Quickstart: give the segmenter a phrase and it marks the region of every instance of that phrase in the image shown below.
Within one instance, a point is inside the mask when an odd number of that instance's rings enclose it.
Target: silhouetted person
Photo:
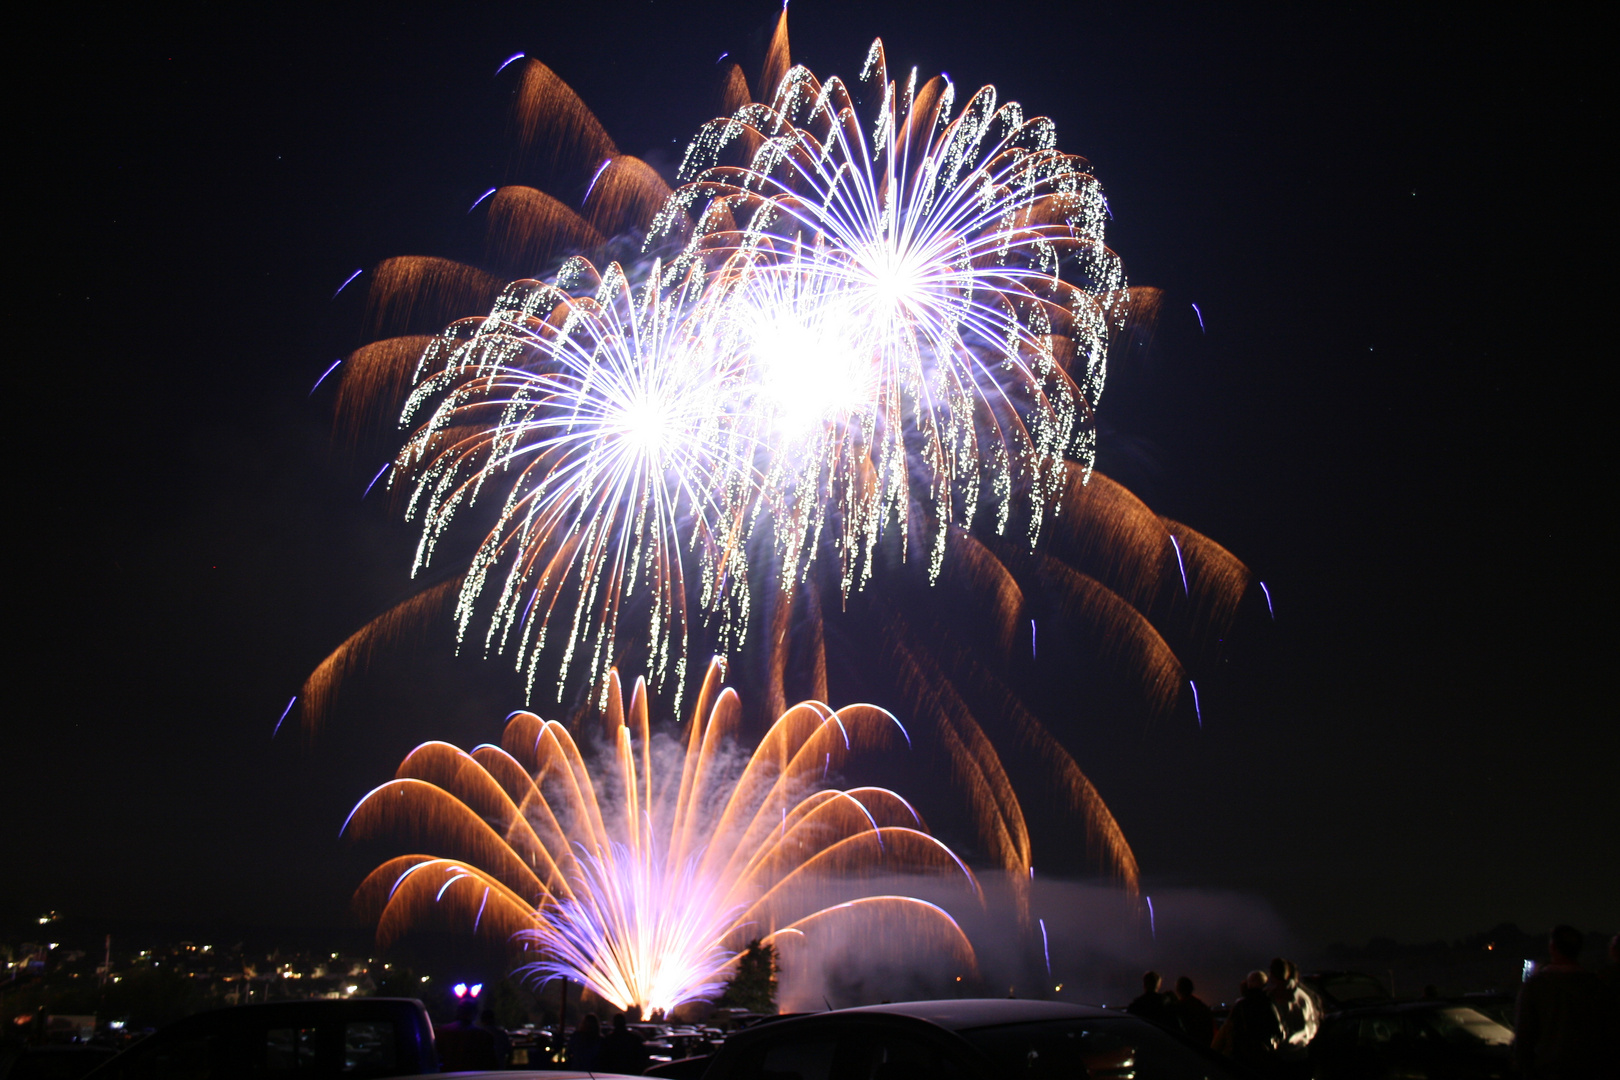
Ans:
[[[1548,962],[1538,966],[1520,990],[1517,1004],[1513,1055],[1521,1073],[1532,1080],[1565,1080],[1614,1074],[1617,1049],[1611,1027],[1613,1009],[1608,988],[1598,975],[1581,969],[1577,962],[1584,936],[1572,926],[1559,925],[1550,933]]]
[[[620,1013],[613,1016],[611,1033],[604,1039],[597,1067],[603,1071],[613,1071],[630,1074],[640,1074],[647,1066],[649,1059],[642,1038],[627,1027],[627,1015]]]
[[[463,1001],[457,1005],[455,1021],[435,1030],[435,1042],[444,1071],[491,1069],[498,1068],[494,1038],[491,1033],[477,1026],[478,1007],[474,1001]]]
[[[1194,994],[1194,983],[1188,976],[1182,976],[1176,981],[1174,1010],[1183,1033],[1191,1040],[1201,1046],[1209,1047],[1214,1043],[1215,1027],[1212,1009]]]
[[[1256,970],[1249,973],[1241,987],[1241,997],[1233,1006],[1227,1020],[1215,1037],[1214,1048],[1254,1071],[1267,1075],[1275,1075],[1277,1049],[1287,1038],[1275,1005],[1266,990],[1267,972]]]
[[[1608,941],[1607,954],[1608,964],[1598,973],[1607,985],[1611,994],[1620,996],[1620,934],[1617,934]],[[1610,1002],[1620,1006],[1620,1000]]]
[[[1142,976],[1143,992],[1127,1006],[1126,1011],[1163,1027],[1175,1029],[1179,1027],[1178,1019],[1173,1009],[1171,996],[1161,992],[1162,978],[1156,971],[1148,971]]]
[[[567,1064],[574,1067],[589,1070],[598,1067],[604,1041],[602,1037],[599,1018],[593,1013],[586,1013],[582,1019],[579,1026],[567,1040],[565,1055]]]
[[[1284,1038],[1276,1053],[1277,1070],[1281,1076],[1309,1077],[1309,1047],[1320,1025],[1321,1011],[1316,999],[1298,982],[1296,965],[1284,958],[1278,957],[1272,960],[1266,988],[1283,1026]]]
[[[511,1045],[509,1035],[497,1024],[494,1010],[484,1009],[480,1017],[479,1028],[492,1034],[497,1062],[496,1068],[506,1068],[511,1055]]]

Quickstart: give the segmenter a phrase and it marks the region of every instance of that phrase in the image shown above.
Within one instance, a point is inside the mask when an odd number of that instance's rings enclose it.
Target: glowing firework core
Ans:
[[[824,425],[843,423],[869,407],[877,375],[869,355],[861,355],[859,340],[850,324],[859,316],[849,308],[828,305],[808,320],[788,307],[764,308],[750,314],[757,320],[753,335],[752,353],[767,414],[773,416],[777,433],[791,442],[822,429]]]

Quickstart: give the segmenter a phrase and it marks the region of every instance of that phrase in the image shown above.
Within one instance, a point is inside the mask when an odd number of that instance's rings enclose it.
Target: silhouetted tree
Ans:
[[[720,1006],[743,1008],[760,1013],[774,1013],[776,1009],[777,979],[778,970],[774,946],[763,944],[757,939],[750,942],[738,961],[734,974],[718,1002]]]
[[[480,1001],[481,1007],[492,1010],[496,1016],[496,1021],[502,1028],[515,1028],[531,1021],[534,1013],[539,1012],[539,1003],[532,992],[510,978],[499,980],[486,987]]]

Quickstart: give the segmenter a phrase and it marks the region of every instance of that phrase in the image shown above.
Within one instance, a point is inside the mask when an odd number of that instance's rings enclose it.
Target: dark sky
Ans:
[[[1117,357],[1103,401],[1103,467],[1161,511],[1218,540],[1254,568],[1276,597],[1276,626],[1244,647],[1195,735],[1142,726],[1073,748],[1131,837],[1148,883],[1238,890],[1270,902],[1305,941],[1454,936],[1502,921],[1616,927],[1620,879],[1613,610],[1615,598],[1609,359],[1609,194],[1596,165],[1612,120],[1594,28],[1539,12],[1532,21],[1357,5],[1238,10],[1209,5],[802,3],[793,9],[794,56],[819,72],[854,72],[875,34],[888,43],[891,65],[948,71],[963,89],[989,82],[1057,123],[1061,147],[1092,159],[1116,215],[1109,237],[1135,283],[1166,289],[1167,311],[1152,353]],[[203,6],[172,15],[60,6],[25,45],[10,95],[12,392],[13,686],[0,755],[12,810],[0,835],[0,915],[55,908],[75,915],[335,925],[372,857],[335,839],[346,810],[419,739],[486,740],[513,707],[504,679],[438,652],[366,681],[312,746],[270,729],[307,672],[352,629],[406,593],[411,532],[359,494],[382,457],[333,449],[329,390],[307,396],[317,374],[360,341],[359,294],[331,295],[352,270],[395,254],[462,254],[476,234],[465,207],[500,177],[506,86],[490,73],[517,50],[547,62],[578,90],[625,151],[667,161],[713,110],[718,54],[759,59],[773,5],[610,1],[585,5]]]

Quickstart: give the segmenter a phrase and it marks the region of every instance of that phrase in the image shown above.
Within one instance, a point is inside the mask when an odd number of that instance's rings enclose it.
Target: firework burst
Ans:
[[[686,181],[669,199],[648,241],[679,236],[685,245],[666,273],[750,254],[751,268],[731,313],[756,328],[755,380],[795,391],[773,414],[790,431],[813,423],[840,431],[797,443],[773,464],[767,494],[778,511],[778,540],[790,569],[814,557],[830,515],[836,522],[844,592],[870,576],[872,552],[889,520],[904,528],[912,505],[924,507],[931,579],[939,574],[950,523],[970,528],[985,493],[1000,535],[1020,500],[1032,544],[1062,485],[1066,459],[1089,470],[1095,455],[1094,409],[1103,387],[1108,339],[1123,317],[1128,299],[1120,263],[1103,242],[1106,202],[1086,160],[1057,150],[1054,126],[984,87],[954,117],[955,87],[942,75],[918,87],[915,69],[903,84],[889,79],[882,42],[872,44],[855,93],[836,75],[824,83],[802,66],[786,71],[769,104],[747,104],[705,126],[689,146],[680,171]]]
[[[690,180],[666,199],[647,244],[682,242],[672,260],[645,268],[639,297],[617,262],[599,276],[585,259],[570,259],[552,284],[509,286],[488,317],[456,324],[427,355],[404,415],[439,402],[400,453],[392,477],[410,477],[409,509],[424,521],[419,568],[459,510],[487,486],[505,489],[505,505],[465,575],[456,614],[463,635],[486,588],[497,586],[485,649],[513,647],[532,684],[555,617],[563,618],[562,678],[583,648],[592,683],[612,661],[622,605],[640,587],[649,592],[648,651],[655,679],[674,669],[678,703],[688,636],[682,533],[701,564],[700,608],[718,618],[720,649],[738,646],[746,633],[748,541],[767,522],[783,586],[804,576],[827,538],[837,554],[843,594],[871,578],[874,551],[891,522],[906,546],[913,506],[921,506],[930,580],[938,578],[952,525],[970,529],[982,501],[990,503],[998,535],[1019,503],[1033,543],[1074,459],[1089,473],[1108,333],[1124,306],[1123,273],[1102,240],[1105,203],[1085,160],[1056,151],[1053,127],[983,87],[953,118],[954,87],[942,79],[896,85],[875,42],[861,76],[868,98],[881,103],[864,117],[842,80],[789,69],[769,106],[749,104],[701,129],[681,169]],[[615,163],[608,157],[590,180],[592,194]]]
[[[585,258],[572,258],[549,284],[524,279],[506,288],[488,317],[458,322],[424,353],[404,415],[417,425],[395,460],[391,476],[409,488],[406,514],[423,520],[414,572],[427,567],[443,534],[485,487],[500,487],[503,505],[461,582],[455,613],[459,636],[468,633],[478,599],[492,587],[497,596],[483,641],[486,651],[514,650],[532,688],[549,635],[561,623],[560,688],[581,651],[594,683],[614,655],[622,614],[641,595],[650,665],[659,680],[673,672],[679,701],[688,635],[686,556],[696,550],[705,608],[723,612],[721,643],[744,630],[747,604],[746,562],[735,555],[752,488],[746,468],[751,437],[732,407],[734,379],[726,356],[709,330],[715,298],[702,292],[697,272],[662,287],[655,272],[637,293],[617,262],[600,272]]]
[[[442,742],[420,745],[401,765],[396,778],[360,800],[344,827],[359,837],[401,830],[455,849],[453,856],[406,855],[384,863],[363,882],[356,901],[378,919],[380,939],[390,940],[436,914],[488,934],[514,938],[541,955],[525,969],[536,978],[575,978],[618,1008],[671,1009],[682,1002],[716,996],[741,949],[753,938],[793,948],[813,947],[817,934],[858,931],[865,921],[903,927],[908,945],[940,950],[972,968],[972,948],[948,912],[918,898],[874,893],[865,883],[901,873],[957,879],[966,899],[983,900],[972,874],[926,827],[909,802],[886,788],[835,789],[826,780],[854,758],[906,741],[896,718],[873,706],[798,705],[778,718],[740,769],[731,766],[741,709],[735,692],[720,687],[722,668],[717,660],[704,679],[683,753],[660,753],[650,731],[647,694],[639,679],[625,708],[616,674],[610,675],[605,724],[607,764],[593,771],[568,730],[524,711],[510,717],[501,746],[483,745],[468,753]]]
[[[354,633],[310,676],[301,694],[305,724],[316,724],[338,685],[378,651],[403,646],[409,626],[453,615],[463,636],[513,656],[533,687],[560,671],[606,695],[608,667],[640,664],[680,702],[686,652],[700,640],[736,658],[736,673],[776,717],[792,695],[828,700],[828,669],[844,665],[899,692],[894,702],[933,724],[953,777],[972,805],[983,851],[1016,881],[1027,880],[1032,846],[1009,767],[1020,756],[1080,817],[1101,867],[1134,889],[1137,865],[1120,828],[1050,722],[1079,715],[1071,694],[1050,717],[1035,717],[1013,689],[1036,677],[1033,620],[1040,615],[1042,665],[1070,639],[1129,680],[1148,714],[1195,713],[1190,668],[1213,660],[1253,577],[1234,556],[1091,469],[1109,339],[1124,317],[1151,318],[1157,293],[1125,288],[1119,262],[1103,243],[1108,205],[1084,160],[1058,151],[1053,126],[984,87],[959,108],[949,79],[891,79],[877,44],[853,85],[790,65],[784,14],[755,101],[739,68],[730,70],[725,114],[697,134],[673,191],[644,163],[621,153],[576,95],[542,63],[525,61],[516,94],[517,170],[531,186],[503,186],[487,199],[488,271],[430,258],[389,259],[369,273],[368,320],[380,339],[352,354],[340,377],[338,419],[350,434],[406,409],[410,434],[386,481],[423,522],[423,561],[479,496],[500,506],[469,523],[481,539],[460,580],[429,587]],[[650,238],[638,261],[611,262],[626,236]],[[605,270],[574,256],[542,285],[531,276],[583,251]]]

